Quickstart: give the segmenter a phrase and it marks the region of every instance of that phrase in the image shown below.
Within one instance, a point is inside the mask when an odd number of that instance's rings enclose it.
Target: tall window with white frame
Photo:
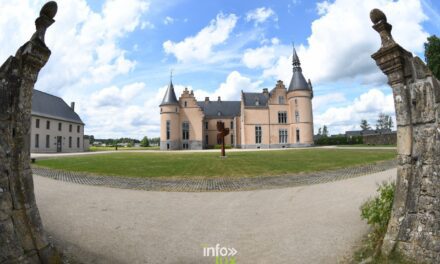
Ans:
[[[296,132],[296,143],[299,143],[300,141],[300,131],[297,127]]]
[[[189,140],[189,122],[183,122],[182,125],[182,140]],[[183,149],[188,149],[189,147],[188,142],[184,142],[183,145]]]
[[[46,148],[50,148],[50,135],[46,135]]]
[[[287,129],[280,129],[279,132],[279,143],[282,144],[286,144],[288,140],[287,137],[288,139]]]
[[[231,145],[234,145],[234,134],[231,134]]]
[[[80,148],[80,137],[77,137],[77,148]]]
[[[166,140],[170,140],[170,120],[167,120],[166,123]]]
[[[72,148],[72,138],[70,135],[69,140],[69,148]]]
[[[39,134],[35,134],[35,148],[39,148]]]
[[[255,143],[257,144],[261,144],[262,140],[262,130],[261,126],[257,125],[256,127],[255,125]]]
[[[285,111],[280,111],[282,112],[278,112],[278,123],[281,124],[286,124],[287,122],[287,112]]]
[[[298,111],[295,111],[295,119],[296,123],[299,123],[300,122],[300,118],[299,113]]]

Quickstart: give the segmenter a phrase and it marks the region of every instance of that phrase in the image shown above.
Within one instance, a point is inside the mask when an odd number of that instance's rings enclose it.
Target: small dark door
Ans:
[[[59,136],[57,138],[57,152],[62,152],[62,138],[63,137]]]

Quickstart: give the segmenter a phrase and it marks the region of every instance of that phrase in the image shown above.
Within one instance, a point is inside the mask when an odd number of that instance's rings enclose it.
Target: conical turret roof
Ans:
[[[310,90],[309,86],[307,82],[302,73],[301,64],[295,48],[293,46],[293,54],[292,58],[293,72],[292,78],[290,83],[288,91],[301,90]]]
[[[171,79],[168,87],[164,97],[160,106],[167,105],[178,105],[178,101],[176,96],[175,94],[174,87],[172,81]]]

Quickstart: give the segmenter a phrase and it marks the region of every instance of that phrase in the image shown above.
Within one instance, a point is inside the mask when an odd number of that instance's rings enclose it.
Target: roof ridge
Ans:
[[[46,92],[44,92],[40,90],[35,89],[33,90],[44,94],[47,95],[57,98],[64,101],[65,103],[64,99],[63,99],[59,96],[54,95]]]

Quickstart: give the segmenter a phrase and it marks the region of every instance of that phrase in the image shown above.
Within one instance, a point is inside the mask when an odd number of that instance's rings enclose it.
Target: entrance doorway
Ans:
[[[57,136],[57,151],[58,153],[62,152],[62,138],[61,136]]]

